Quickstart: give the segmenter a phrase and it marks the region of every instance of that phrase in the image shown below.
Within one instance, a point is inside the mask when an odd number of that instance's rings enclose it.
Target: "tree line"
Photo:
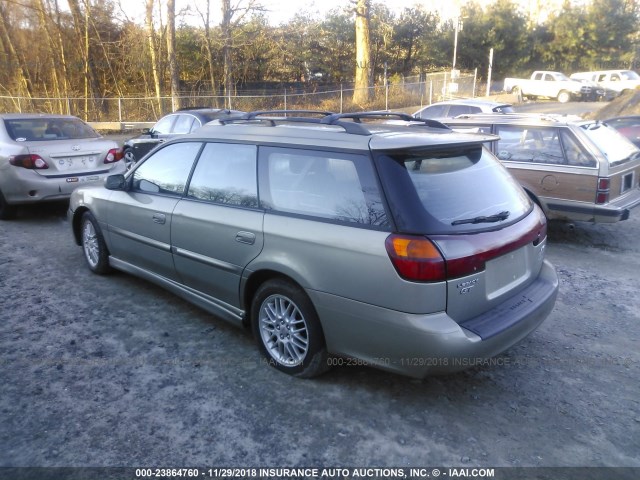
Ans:
[[[179,93],[232,95],[241,92],[266,90],[275,85],[309,89],[354,82],[357,69],[356,52],[356,0],[346,0],[344,6],[318,19],[302,11],[285,24],[271,25],[259,0],[208,0],[192,2],[188,12],[176,12],[175,0],[145,0],[145,20],[142,25],[127,18],[116,0],[68,0],[68,10],[63,10],[57,0],[2,0],[0,10],[0,96],[68,98],[81,97],[97,104],[105,97],[156,96]],[[573,4],[567,0],[558,10],[522,11],[517,2],[498,0],[488,5],[470,1],[462,8],[460,19],[446,20],[418,5],[396,13],[377,0],[358,0],[366,5],[367,71],[371,84],[451,68],[453,58],[455,22],[461,21],[457,44],[456,67],[465,70],[477,70],[481,78],[487,76],[490,48],[494,48],[493,78],[527,75],[534,69],[572,71],[636,67],[640,42],[639,5],[637,0],[595,0]]]

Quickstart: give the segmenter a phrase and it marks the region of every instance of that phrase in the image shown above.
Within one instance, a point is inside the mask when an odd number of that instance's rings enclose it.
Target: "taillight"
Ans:
[[[122,159],[123,157],[123,153],[122,149],[118,148],[114,148],[109,150],[104,160],[104,164],[114,163]]]
[[[536,247],[546,240],[547,234],[547,223],[539,211],[510,226],[497,230],[485,231],[467,235],[429,235],[429,237],[392,234],[386,240],[385,244],[387,252],[399,275],[406,280],[427,282],[444,281],[468,276],[484,271],[487,262],[530,244]]]
[[[11,156],[9,159],[10,164],[16,166],[28,169],[48,169],[49,167],[45,160],[38,155],[32,154],[24,154],[20,155]]]
[[[386,249],[391,260],[399,275],[406,280],[417,281],[442,281],[446,279],[445,262],[437,247],[427,238],[418,236],[409,236],[392,234],[387,238],[385,243]]]
[[[610,191],[610,178],[598,178],[596,197],[596,204],[604,204],[608,203],[609,199]]]

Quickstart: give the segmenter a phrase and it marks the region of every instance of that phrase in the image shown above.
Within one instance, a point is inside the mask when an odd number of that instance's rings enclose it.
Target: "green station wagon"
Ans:
[[[536,203],[542,207],[547,217],[572,221],[615,222],[628,219],[631,210],[640,204],[640,150],[612,127],[598,121],[570,121],[565,116],[502,114],[498,115],[470,115],[446,120],[447,125],[460,132],[482,132],[498,135],[500,140],[486,144],[521,184]]]
[[[346,359],[419,378],[428,374],[456,371],[504,351],[536,329],[553,309],[559,284],[555,270],[544,257],[547,238],[545,216],[500,163],[482,146],[492,136],[456,133],[436,121],[411,122],[412,116],[396,115],[405,126],[370,122],[390,114],[371,113],[314,116],[307,112],[255,112],[242,119],[223,120],[160,146],[125,175],[112,175],[103,186],[77,189],[71,199],[69,214],[75,240],[82,248],[89,268],[100,275],[114,268],[151,281],[228,321],[252,329],[262,354],[273,367],[299,377],[315,376]]]

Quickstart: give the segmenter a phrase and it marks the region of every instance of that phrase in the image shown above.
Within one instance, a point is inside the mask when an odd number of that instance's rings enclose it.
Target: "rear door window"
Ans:
[[[569,163],[564,155],[560,141],[558,129],[553,127],[546,128],[542,127],[512,126],[498,125],[495,132],[501,137],[497,143],[496,148],[497,155],[500,160],[523,162],[529,162],[545,164],[555,164],[560,165]]]
[[[199,159],[191,180],[188,191],[188,196],[195,199],[236,206],[253,207],[258,207],[256,164],[257,147],[253,145],[214,143],[207,143]]]

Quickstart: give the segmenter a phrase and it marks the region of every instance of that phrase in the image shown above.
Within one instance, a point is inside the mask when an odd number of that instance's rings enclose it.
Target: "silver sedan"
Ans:
[[[80,185],[102,182],[109,175],[125,172],[125,168],[121,150],[116,142],[103,138],[90,126],[74,116],[34,114],[0,114],[0,220],[15,218],[17,205],[68,199],[72,191]]]

